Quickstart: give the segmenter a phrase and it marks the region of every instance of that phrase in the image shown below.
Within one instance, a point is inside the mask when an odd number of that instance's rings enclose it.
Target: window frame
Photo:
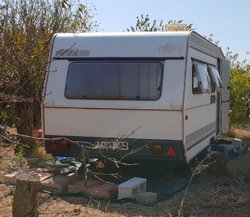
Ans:
[[[210,77],[211,80],[214,86],[218,88],[217,89],[218,91],[222,91],[223,89],[223,85],[221,77],[219,72],[215,66],[209,65],[208,66],[208,70]]]
[[[154,59],[98,59],[78,60],[72,60],[69,65],[68,67],[66,80],[64,94],[65,98],[72,100],[114,100],[141,101],[156,101],[160,99],[162,94],[162,90],[164,71],[164,62],[165,60],[157,58],[152,58]],[[160,64],[159,81],[159,93],[156,98],[149,99],[151,98],[145,99],[147,98],[125,97],[120,98],[118,97],[97,97],[99,96],[93,97],[77,97],[68,96],[67,91],[68,84],[69,80],[70,68],[73,63],[90,63],[92,64],[95,63],[122,63],[135,63],[133,64],[140,63],[155,63]]]
[[[194,60],[192,62],[192,90],[193,94],[199,94],[210,93],[214,92],[212,86],[212,84],[210,76],[208,70],[208,64],[200,61]],[[201,73],[205,73],[198,70],[198,64],[203,65],[206,69],[205,75],[204,75],[207,79],[208,84],[208,88],[205,88],[203,85],[202,81],[202,77]],[[198,87],[194,87],[194,79],[197,79]]]

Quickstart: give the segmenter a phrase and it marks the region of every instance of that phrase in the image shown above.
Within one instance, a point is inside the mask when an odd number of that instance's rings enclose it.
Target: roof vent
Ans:
[[[165,27],[166,31],[187,31],[187,24],[173,23],[175,24],[166,24]]]

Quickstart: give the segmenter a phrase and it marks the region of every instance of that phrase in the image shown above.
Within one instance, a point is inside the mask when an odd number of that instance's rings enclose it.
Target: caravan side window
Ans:
[[[193,94],[195,94],[208,93],[212,91],[211,82],[210,78],[208,73],[207,64],[199,62],[194,61],[193,64],[193,70],[192,68],[193,74]]]
[[[161,61],[135,60],[114,60],[109,61],[105,60],[101,61],[88,61],[83,61],[72,62],[69,67],[65,92],[65,96],[70,99],[91,99],[124,100],[156,100],[160,98],[163,72],[163,64]]]
[[[214,86],[218,88],[219,91],[223,89],[223,86],[221,78],[218,71],[216,67],[212,66],[209,65],[208,68],[209,74],[211,79]]]

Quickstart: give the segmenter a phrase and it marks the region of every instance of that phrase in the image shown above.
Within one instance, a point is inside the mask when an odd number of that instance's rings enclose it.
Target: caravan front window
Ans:
[[[139,100],[156,100],[160,97],[161,89],[163,66],[162,61],[137,61],[133,60],[129,61],[119,61],[96,61],[72,62],[69,67],[65,92],[65,96],[70,99],[116,99]]]
[[[201,93],[206,93],[211,92],[211,83],[209,75],[207,69],[207,64],[199,62],[194,62],[193,65],[193,92],[194,94]]]

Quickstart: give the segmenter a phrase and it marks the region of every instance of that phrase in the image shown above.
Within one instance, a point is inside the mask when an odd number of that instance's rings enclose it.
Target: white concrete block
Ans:
[[[151,192],[142,192],[136,195],[136,201],[138,204],[145,205],[149,205],[155,203],[157,200],[157,193]]]
[[[118,199],[127,198],[135,198],[137,194],[141,192],[145,192],[146,190],[146,180],[145,178],[135,177],[119,185],[118,186]]]

